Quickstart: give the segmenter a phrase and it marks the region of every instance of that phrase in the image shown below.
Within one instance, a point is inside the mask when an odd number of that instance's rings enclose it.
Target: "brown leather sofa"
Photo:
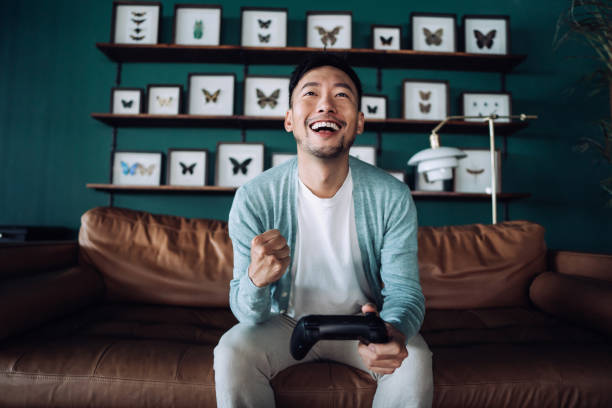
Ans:
[[[0,248],[0,407],[215,407],[213,349],[222,333],[237,322],[228,309],[228,283],[232,274],[232,252],[225,222],[156,215],[117,208],[94,208],[83,215],[78,243],[8,244]],[[546,250],[543,227],[529,222],[517,221],[491,225],[419,228],[419,261],[423,288],[427,301],[427,314],[421,331],[434,353],[435,407],[612,407],[612,256]],[[369,407],[376,385],[367,374],[331,361],[296,365],[280,373],[272,382],[279,407]]]

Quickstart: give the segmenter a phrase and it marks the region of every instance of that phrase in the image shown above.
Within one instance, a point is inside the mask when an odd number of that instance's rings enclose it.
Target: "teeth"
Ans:
[[[311,124],[311,129],[316,130],[320,129],[318,128],[327,127],[332,129],[335,131],[339,130],[340,127],[337,124],[333,122],[317,122],[312,125]]]

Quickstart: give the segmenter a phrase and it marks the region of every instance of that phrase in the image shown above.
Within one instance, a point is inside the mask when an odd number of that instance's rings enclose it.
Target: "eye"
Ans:
[[[307,91],[302,95],[306,96],[310,96],[314,95],[314,92],[312,91]]]
[[[339,92],[338,94],[337,92],[337,96],[349,98],[349,95],[347,93],[343,92]]]

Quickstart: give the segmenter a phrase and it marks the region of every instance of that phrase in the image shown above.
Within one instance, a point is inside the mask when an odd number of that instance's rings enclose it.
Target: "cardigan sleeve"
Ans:
[[[254,237],[264,232],[262,223],[258,216],[256,200],[249,196],[248,190],[243,186],[237,190],[229,215],[228,225],[230,238],[232,242],[234,259],[233,278],[230,283],[230,307],[234,315],[240,322],[253,323],[260,323],[265,321],[270,317],[271,303],[270,285],[260,288],[253,284],[248,274],[248,268],[250,264],[250,256],[251,242]]]
[[[417,251],[418,247],[417,235],[418,231],[416,207],[410,193],[407,189],[400,199],[391,204],[385,223],[381,255],[380,273],[383,284],[382,294],[383,298],[383,303],[380,315],[382,319],[393,325],[405,335],[408,340],[418,332],[423,322],[425,311],[425,302],[419,278]]]

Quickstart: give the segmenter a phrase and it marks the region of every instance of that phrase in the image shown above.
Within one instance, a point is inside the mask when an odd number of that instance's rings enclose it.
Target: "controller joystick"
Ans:
[[[297,323],[292,334],[290,344],[290,352],[294,359],[299,360],[303,359],[312,347],[320,340],[360,340],[366,343],[385,343],[389,341],[386,327],[383,320],[374,313],[367,313],[363,316],[343,315],[308,315],[301,318]]]

